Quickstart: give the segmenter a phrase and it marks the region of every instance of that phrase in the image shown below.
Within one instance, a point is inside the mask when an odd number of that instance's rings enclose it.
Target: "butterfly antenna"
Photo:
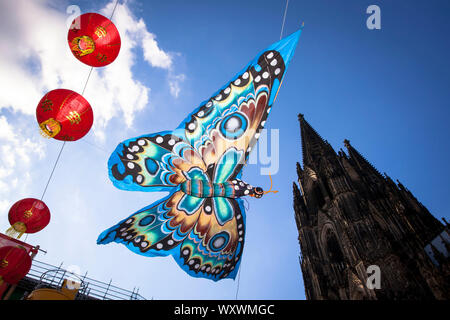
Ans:
[[[278,193],[278,191],[274,190],[272,190],[273,184],[272,177],[271,179],[271,175],[269,172],[269,176],[271,184],[269,191],[265,191],[264,194],[273,193]]]

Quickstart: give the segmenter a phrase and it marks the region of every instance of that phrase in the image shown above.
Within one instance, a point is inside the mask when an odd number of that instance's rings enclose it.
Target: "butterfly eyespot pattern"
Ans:
[[[264,194],[260,187],[255,188],[241,180],[243,166],[264,127],[300,35],[298,31],[290,36],[272,45],[262,52],[225,85],[186,117],[175,130],[144,135],[121,142],[108,160],[109,176],[116,188],[134,191],[168,191],[168,195],[138,211],[102,233],[96,243],[103,244],[111,242],[121,243],[137,254],[150,257],[159,256],[172,256],[181,268],[191,276],[210,279],[216,281],[228,278],[234,279],[239,268],[244,246],[246,217],[243,196]]]

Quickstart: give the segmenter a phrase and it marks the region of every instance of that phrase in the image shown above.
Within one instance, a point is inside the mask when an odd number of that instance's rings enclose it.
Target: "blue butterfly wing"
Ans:
[[[187,117],[176,130],[146,135],[124,141],[116,148],[108,163],[110,177],[116,187],[126,190],[153,191],[171,191],[168,196],[142,209],[102,233],[97,240],[99,244],[114,242],[122,243],[136,253],[148,256],[165,256],[170,254],[185,271],[195,277],[203,277],[212,279],[235,278],[244,246],[245,212],[242,200],[222,197],[200,198],[189,196],[180,190],[180,184],[187,179],[221,183],[240,176],[242,167],[265,124],[301,32],[299,31],[274,44],[261,53],[229,82]]]
[[[174,254],[174,258],[183,270],[194,277],[208,278],[216,281],[227,278],[235,279],[240,263],[244,245],[245,234],[245,211],[242,199],[221,198],[225,207],[219,207],[212,202],[214,198],[205,199],[205,203],[196,225],[180,245],[180,250]],[[228,216],[232,217],[222,224],[218,218],[218,211],[229,211]],[[204,209],[210,206],[212,207],[212,212],[208,212]]]
[[[184,133],[179,130],[172,131],[168,131],[145,135],[130,139],[120,143],[110,157],[108,162],[109,174],[110,179],[117,188],[125,190],[140,191],[171,191],[186,179],[185,173],[194,168],[205,171],[206,167],[200,155],[183,138]]]
[[[147,256],[165,256],[172,253],[175,249],[185,238],[197,222],[203,200],[198,198],[187,195],[175,188],[168,196],[136,212],[127,218],[110,228],[101,233],[97,240],[97,244],[106,244],[112,242],[123,243],[131,250],[136,253]]]
[[[237,74],[233,79],[214,94],[210,99],[205,101],[181,123],[178,129],[185,129],[185,139],[201,156],[208,168],[214,167],[214,182],[222,182],[236,178],[258,139],[273,105],[298,41],[301,31],[300,30],[272,45],[262,52]]]
[[[140,210],[102,233],[98,238],[97,243],[102,244],[113,242],[122,243],[135,253],[150,257],[172,255],[181,268],[191,276],[207,278],[217,281],[226,278],[234,279],[239,266],[244,244],[245,220],[245,213],[242,199],[222,199],[221,207],[214,203],[212,198],[199,198],[190,196],[179,190],[174,190],[166,197]],[[217,211],[228,212],[227,216],[232,217],[225,222],[218,220]]]

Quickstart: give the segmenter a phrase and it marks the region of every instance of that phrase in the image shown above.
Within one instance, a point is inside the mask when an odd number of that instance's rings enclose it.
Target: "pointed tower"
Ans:
[[[304,165],[314,166],[319,164],[321,159],[325,156],[330,155],[334,155],[334,151],[330,145],[315,131],[305,119],[303,114],[299,114],[298,117],[300,123],[303,157],[303,161]]]
[[[343,142],[349,153],[340,150],[337,154],[328,142],[322,138],[300,113],[299,118],[302,145],[303,167],[297,162],[298,181],[293,184],[295,218],[299,233],[299,241],[302,254],[300,262],[305,286],[306,298],[311,299],[443,299],[450,297],[448,266],[448,252],[436,253],[437,248],[429,245],[430,241],[436,241],[436,237],[449,234],[447,229],[420,204],[414,196],[400,184],[395,184],[387,175],[383,175],[346,140]],[[430,255],[439,257],[439,267],[430,259]],[[428,244],[428,253],[424,250]],[[445,250],[443,244],[440,249]]]

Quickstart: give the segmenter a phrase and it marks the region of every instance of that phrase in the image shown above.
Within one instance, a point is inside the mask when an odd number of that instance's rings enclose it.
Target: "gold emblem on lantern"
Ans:
[[[81,121],[81,117],[77,111],[70,111],[69,115],[66,116],[66,117],[70,122],[72,124],[79,124]]]
[[[47,99],[45,99],[41,105],[41,107],[44,111],[45,112],[50,111],[52,110],[53,102],[51,100]]]
[[[0,259],[0,268],[6,268],[8,265],[8,261],[6,259],[2,259],[1,261]]]
[[[100,38],[101,38],[107,35],[107,32],[105,28],[101,26],[98,26],[96,29],[95,33],[99,39]]]
[[[60,132],[61,128],[61,127],[60,123],[56,120],[52,118],[51,118],[47,120],[46,120],[39,124],[41,130],[41,134],[45,137],[49,138],[53,138],[55,136]]]
[[[26,210],[24,213],[24,217],[26,218],[30,218],[33,214],[32,209],[28,209],[30,210]]]
[[[95,50],[95,44],[93,40],[88,36],[81,36],[79,37],[75,37],[72,41],[72,45],[71,49],[76,55],[83,56],[87,55],[91,53]]]
[[[107,61],[107,56],[104,54],[102,54],[98,53],[96,57],[98,61],[102,63]]]
[[[60,140],[67,141],[73,141],[74,139],[74,137],[66,135],[63,136],[62,137],[61,135]]]

